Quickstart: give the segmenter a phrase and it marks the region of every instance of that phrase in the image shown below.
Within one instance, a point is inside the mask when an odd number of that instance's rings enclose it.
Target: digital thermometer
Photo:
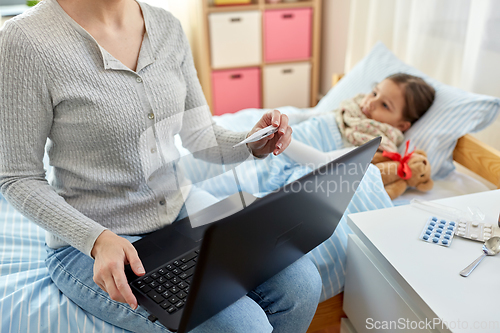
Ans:
[[[264,128],[256,132],[244,140],[237,144],[233,146],[233,148],[251,142],[255,142],[260,140],[277,132],[279,128],[280,127],[275,127],[274,125],[270,125],[270,126]]]

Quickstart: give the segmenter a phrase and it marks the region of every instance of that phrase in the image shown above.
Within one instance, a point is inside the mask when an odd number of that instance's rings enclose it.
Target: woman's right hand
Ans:
[[[113,300],[129,304],[134,311],[137,307],[137,301],[130,288],[125,273],[124,266],[129,263],[133,271],[137,276],[141,276],[145,274],[145,270],[134,246],[127,240],[106,229],[95,241],[91,254],[95,260],[94,267],[94,275],[93,280],[101,289],[108,293]]]

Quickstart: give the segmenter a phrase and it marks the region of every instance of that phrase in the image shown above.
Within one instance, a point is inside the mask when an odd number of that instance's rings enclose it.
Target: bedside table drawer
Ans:
[[[347,250],[347,261],[344,303],[343,308],[350,321],[358,333],[375,331],[382,332],[437,332],[425,325],[426,321],[432,323],[433,318],[426,317],[418,308],[410,297],[392,276],[380,263],[356,235],[349,235]],[[421,329],[415,326],[420,325]]]

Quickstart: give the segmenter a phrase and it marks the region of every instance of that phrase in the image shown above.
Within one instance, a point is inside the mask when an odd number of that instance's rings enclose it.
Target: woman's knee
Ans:
[[[310,259],[305,256],[300,259],[252,291],[248,295],[252,298],[271,314],[283,311],[293,311],[298,308],[300,312],[308,309],[316,309],[320,297],[322,285],[321,278],[317,269]]]
[[[220,312],[190,332],[191,333],[245,333],[249,332],[256,333],[269,333],[273,331],[273,329],[264,311],[260,306],[247,296],[245,296],[230,306]]]
[[[322,284],[321,277],[315,265],[308,257],[305,256],[300,259],[294,265],[290,266],[291,270],[289,274],[291,279],[290,283],[296,298],[300,302],[307,303],[315,307],[318,304],[322,288]]]

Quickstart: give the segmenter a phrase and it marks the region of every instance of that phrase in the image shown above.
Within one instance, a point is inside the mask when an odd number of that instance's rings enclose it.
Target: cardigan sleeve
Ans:
[[[51,129],[53,118],[53,106],[44,65],[32,43],[13,19],[7,22],[0,32],[0,174],[0,191],[9,202],[26,217],[61,239],[89,256],[95,241],[105,228],[82,214],[65,201],[46,180],[43,165],[44,148]]]

